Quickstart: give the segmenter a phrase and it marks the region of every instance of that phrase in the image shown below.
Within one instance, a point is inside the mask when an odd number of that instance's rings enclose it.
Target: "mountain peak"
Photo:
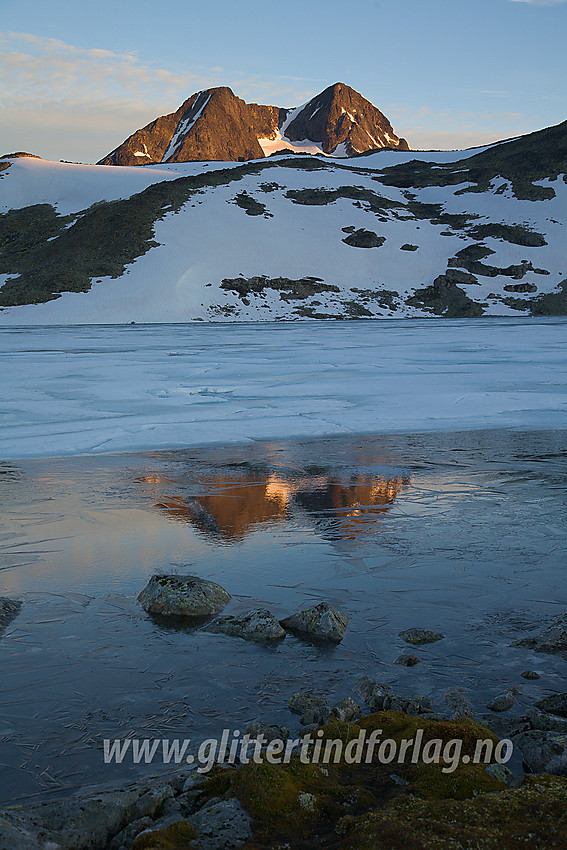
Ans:
[[[372,103],[346,84],[338,82],[327,88],[303,106],[293,110],[244,102],[227,86],[213,87],[194,93],[175,112],[160,117],[136,132],[98,163],[106,165],[141,165],[162,162],[179,162],[201,160],[240,161],[263,158],[270,148],[299,149],[343,156],[350,156],[376,149],[389,147],[408,151],[407,141],[396,136],[389,121]]]

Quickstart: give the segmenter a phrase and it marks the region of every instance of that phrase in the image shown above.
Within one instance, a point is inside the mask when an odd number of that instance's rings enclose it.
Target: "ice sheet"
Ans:
[[[531,319],[492,318],[472,320],[393,320],[290,323],[90,326],[5,328],[0,333],[1,380],[0,457],[11,458],[131,451],[219,443],[225,444],[280,437],[476,429],[489,427],[546,429],[565,426],[567,393],[567,318]]]

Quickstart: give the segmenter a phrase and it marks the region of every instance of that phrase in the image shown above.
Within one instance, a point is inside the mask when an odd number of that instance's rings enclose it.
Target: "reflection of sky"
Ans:
[[[546,619],[565,610],[565,432],[524,434],[503,431],[471,434],[346,439],[267,444],[172,453],[26,462],[11,476],[0,466],[0,593],[24,599],[23,610],[1,639],[0,724],[0,796],[41,792],[43,769],[66,783],[125,778],[105,771],[98,748],[101,738],[124,736],[137,729],[141,737],[208,737],[257,717],[293,727],[294,719],[285,708],[290,693],[309,686],[338,699],[350,695],[355,678],[364,673],[394,685],[402,694],[431,696],[441,708],[444,690],[464,686],[478,711],[504,685],[521,684],[520,673],[530,665],[543,673],[521,700],[564,689],[564,659],[521,654],[509,644]],[[326,599],[350,617],[343,643],[324,652],[291,635],[271,650],[241,640],[194,630],[165,631],[145,614],[134,598],[153,572],[193,573],[220,582],[232,595],[226,614],[266,606],[279,618]],[[409,671],[393,663],[405,646],[397,633],[414,625],[443,632],[447,639],[415,650],[423,662]]]

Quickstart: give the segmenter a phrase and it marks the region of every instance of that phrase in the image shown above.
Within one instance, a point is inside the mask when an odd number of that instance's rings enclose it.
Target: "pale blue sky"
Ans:
[[[567,119],[567,0],[357,0],[349,9],[344,0],[330,0],[326,3],[214,0],[210,2],[137,0],[22,0],[4,5],[0,19],[0,153],[20,148],[48,158],[95,162],[136,129],[158,115],[174,110],[193,91],[224,83],[247,100],[283,106],[297,105],[335,81],[346,82],[375,103],[414,148],[452,148],[469,146],[538,129]]]

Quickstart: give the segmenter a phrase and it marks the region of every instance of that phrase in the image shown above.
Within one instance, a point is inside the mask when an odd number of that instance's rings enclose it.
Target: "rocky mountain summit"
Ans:
[[[369,101],[353,89],[341,82],[329,87],[301,107],[290,109],[247,103],[225,86],[212,88],[192,94],[175,112],[159,117],[133,134],[98,163],[104,165],[141,165],[201,160],[242,161],[261,158],[281,149],[348,156],[384,148],[409,150],[407,142],[397,137],[388,119]]]

